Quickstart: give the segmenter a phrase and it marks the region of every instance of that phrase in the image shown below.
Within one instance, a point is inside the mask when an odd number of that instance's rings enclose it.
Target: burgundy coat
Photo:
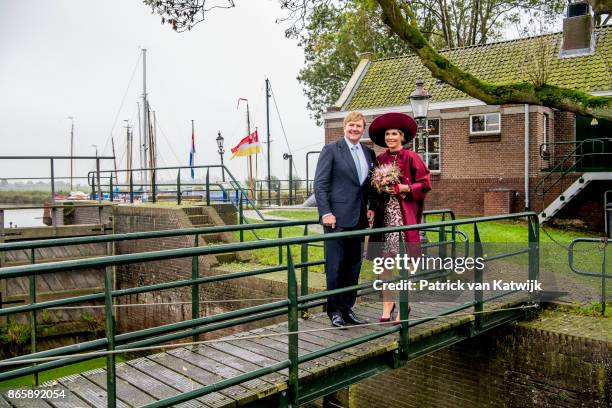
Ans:
[[[391,163],[396,160],[402,175],[400,184],[409,184],[412,192],[398,195],[404,225],[411,225],[421,223],[425,197],[431,189],[430,172],[418,153],[405,149],[395,154],[387,150],[376,158],[375,165]],[[375,210],[374,228],[383,227],[384,215],[384,208],[389,194],[384,193],[378,194],[371,188],[370,201],[370,209]],[[420,237],[418,230],[405,231],[405,242],[411,243],[407,252],[413,256],[421,256]],[[380,244],[368,247],[368,257],[381,256],[373,247],[380,248]],[[369,242],[382,242],[382,236],[372,235]]]

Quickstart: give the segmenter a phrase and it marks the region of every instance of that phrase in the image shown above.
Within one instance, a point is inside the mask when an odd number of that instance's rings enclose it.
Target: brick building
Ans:
[[[433,78],[415,55],[377,60],[362,59],[335,106],[330,107],[325,115],[325,144],[343,137],[342,120],[347,112],[356,110],[365,114],[368,124],[377,116],[392,111],[411,113],[409,96],[414,89],[416,77],[422,78],[428,91],[432,96],[428,114],[429,135],[425,144],[425,159],[432,172],[433,189],[426,203],[427,208],[452,208],[457,214],[470,215],[496,214],[521,211],[527,208],[540,212],[542,222],[552,217],[581,219],[594,229],[603,230],[604,204],[603,192],[612,188],[612,139],[612,124],[540,106],[518,105],[487,105]],[[588,14],[564,19],[564,32],[445,51],[441,52],[461,68],[488,82],[501,83],[528,81],[535,75],[547,75],[546,83],[581,90],[594,95],[612,95],[612,26],[593,27],[592,17]],[[547,61],[548,68],[538,69],[542,60]],[[371,143],[366,133],[363,142]]]

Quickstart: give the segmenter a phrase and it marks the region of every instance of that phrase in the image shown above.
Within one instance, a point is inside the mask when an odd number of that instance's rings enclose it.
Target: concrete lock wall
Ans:
[[[120,307],[117,314],[118,330],[122,332],[142,329],[191,319],[191,286],[169,290],[152,292],[134,295],[118,299],[119,303],[149,304],[149,306],[129,307]],[[208,316],[228,311],[270,302],[272,301],[253,301],[240,299],[266,299],[286,296],[286,283],[250,277],[200,285],[200,316]],[[120,206],[114,208],[114,225],[115,233],[146,231],[194,227],[180,207],[131,206]],[[191,278],[192,258],[178,258],[169,260],[118,266],[116,276],[116,287],[119,289],[142,286]],[[127,241],[116,244],[116,254],[124,254],[194,246],[194,235],[167,238]],[[229,272],[217,269],[215,257],[200,256],[199,260],[200,276],[210,276]],[[285,320],[287,318],[282,316],[276,319],[271,319],[216,332],[212,336],[224,335]],[[224,206],[218,212],[225,222],[236,222],[236,213]],[[200,246],[206,245],[206,241],[200,239]],[[170,303],[166,305],[150,305],[154,303]]]

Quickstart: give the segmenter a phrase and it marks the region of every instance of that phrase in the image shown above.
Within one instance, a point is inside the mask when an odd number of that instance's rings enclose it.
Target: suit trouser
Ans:
[[[325,268],[327,284],[327,290],[332,290],[346,287],[358,284],[359,275],[361,267],[364,237],[333,240],[324,241],[325,253],[326,257]],[[357,290],[327,297],[327,312],[329,316],[334,312],[346,312],[354,306],[356,300]],[[324,226],[324,233],[350,231],[360,229],[362,227],[355,227],[347,228],[337,227],[333,229]]]

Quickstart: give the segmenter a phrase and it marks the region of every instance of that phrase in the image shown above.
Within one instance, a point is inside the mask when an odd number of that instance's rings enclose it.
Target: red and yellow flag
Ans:
[[[232,155],[231,159],[238,156],[249,156],[253,154],[257,154],[261,152],[261,146],[258,139],[258,131],[256,130],[248,136],[242,139],[235,147],[231,148]]]

